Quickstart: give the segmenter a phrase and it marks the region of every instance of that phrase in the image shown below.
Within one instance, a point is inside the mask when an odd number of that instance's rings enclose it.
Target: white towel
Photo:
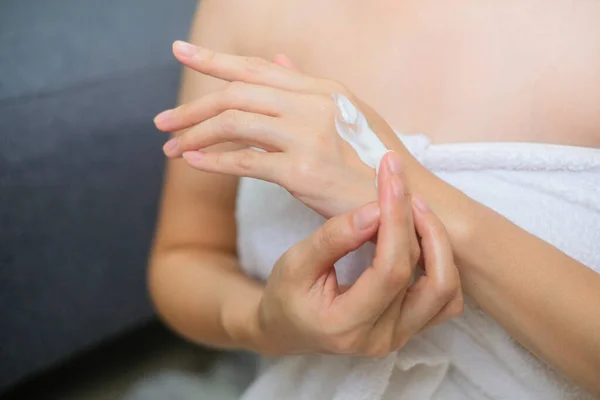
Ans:
[[[591,397],[516,343],[497,323],[468,301],[463,315],[416,336],[400,351],[380,359],[340,356],[296,356],[267,361],[258,378],[243,396],[244,400],[291,399],[381,400],[470,399],[585,399]],[[424,135],[399,136],[416,158],[427,168],[477,201],[500,213],[524,229],[538,236],[594,270],[600,273],[600,149],[528,143],[488,143],[431,145]],[[301,204],[280,187],[259,180],[243,179],[239,193],[237,214],[238,226],[238,247],[241,263],[246,272],[261,279],[267,278],[275,262],[289,247],[308,235],[324,222],[323,218]],[[373,246],[369,244],[347,256],[335,265],[341,284],[352,283],[372,260]]]

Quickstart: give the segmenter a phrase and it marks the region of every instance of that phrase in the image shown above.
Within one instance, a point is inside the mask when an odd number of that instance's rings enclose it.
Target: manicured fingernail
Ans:
[[[400,158],[396,152],[392,151],[389,151],[385,154],[387,154],[387,158],[388,166],[390,170],[393,174],[399,175],[401,172],[401,162]]]
[[[168,156],[174,155],[177,149],[178,145],[178,138],[173,138],[168,141],[167,141],[163,147],[163,149],[164,153]]]
[[[413,202],[415,206],[419,211],[424,212],[429,212],[430,210],[429,206],[427,204],[422,197],[416,194],[413,194],[412,197]]]
[[[377,203],[370,203],[357,211],[354,215],[354,224],[357,229],[364,230],[372,226],[376,222],[380,215],[380,211],[379,207]]]
[[[181,41],[176,41],[174,44],[174,49],[177,54],[186,58],[191,58],[195,54],[197,50],[196,46],[187,42]]]
[[[398,175],[393,175],[391,178],[391,182],[393,193],[396,198],[400,198],[404,197],[404,186],[401,180]]]
[[[193,164],[197,163],[198,162],[202,159],[203,153],[198,151],[189,151],[183,153],[182,156],[188,163]]]
[[[159,124],[163,124],[168,121],[171,117],[173,112],[171,111],[173,110],[165,110],[157,115],[154,119],[154,123],[158,125]]]

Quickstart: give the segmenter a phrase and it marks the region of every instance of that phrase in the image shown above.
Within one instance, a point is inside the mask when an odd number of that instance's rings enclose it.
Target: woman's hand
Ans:
[[[342,214],[377,198],[374,170],[363,163],[353,149],[338,135],[335,124],[336,108],[331,93],[342,94],[352,101],[366,116],[371,127],[385,143],[391,141],[400,142],[391,129],[377,114],[363,104],[340,83],[308,76],[296,70],[258,58],[242,57],[218,53],[181,42],[175,42],[174,53],[183,64],[199,72],[232,82],[223,90],[212,93],[195,101],[161,113],[155,119],[156,126],[163,131],[188,130],[178,137],[171,139],[163,148],[168,157],[184,157],[190,166],[203,171],[251,177],[275,183],[285,188],[295,197],[325,217]],[[219,153],[197,151],[218,143],[231,141],[239,143],[247,147],[236,151]]]
[[[369,203],[352,212],[331,218],[308,238],[289,249],[278,261],[266,285],[258,313],[261,339],[276,354],[311,353],[325,353],[382,356],[399,349],[416,333],[429,326],[437,324],[462,312],[463,300],[458,271],[454,263],[448,237],[442,224],[422,200],[416,196],[412,204],[405,194],[403,181],[400,176],[391,172],[387,162],[398,155],[387,153],[381,166],[378,180],[380,203]],[[375,259],[373,263],[347,291],[338,286],[333,263],[368,240],[379,230]],[[424,264],[424,273],[413,286],[409,286],[416,260],[409,250],[409,234],[414,229],[409,217],[412,213],[421,242]]]

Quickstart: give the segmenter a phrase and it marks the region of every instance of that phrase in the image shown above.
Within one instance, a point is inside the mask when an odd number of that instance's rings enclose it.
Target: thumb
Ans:
[[[284,67],[297,71],[299,71],[299,70],[294,64],[285,54],[280,53],[276,55],[275,54],[274,61],[275,63]]]
[[[335,262],[350,252],[355,250],[371,239],[379,227],[379,205],[373,201],[351,212],[333,217],[311,235],[296,245],[297,254],[301,254],[303,262],[298,264],[298,269],[294,275],[298,278],[305,280],[311,284],[331,269]]]

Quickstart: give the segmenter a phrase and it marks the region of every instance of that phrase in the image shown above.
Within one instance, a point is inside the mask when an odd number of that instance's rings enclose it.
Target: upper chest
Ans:
[[[600,147],[600,2],[592,0],[508,1],[360,0],[305,0],[280,2],[272,7],[266,22],[258,28],[255,53],[267,57],[283,51],[306,73],[341,81],[384,116],[395,129],[407,133],[425,133],[435,141],[487,141],[492,140],[543,141]]]

